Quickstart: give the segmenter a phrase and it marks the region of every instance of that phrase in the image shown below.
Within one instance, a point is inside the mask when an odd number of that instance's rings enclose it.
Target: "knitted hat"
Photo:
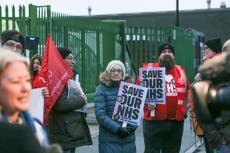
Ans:
[[[123,79],[125,76],[125,67],[123,63],[119,60],[113,60],[109,62],[106,68],[106,71],[110,73],[111,69],[116,65],[120,65],[122,69],[123,73]]]
[[[19,32],[15,30],[5,30],[7,31],[3,31],[1,34],[1,45],[4,45],[8,40],[12,40],[18,42],[22,44],[23,48],[25,47],[24,45],[25,41],[24,36]]]
[[[217,39],[212,39],[205,42],[204,44],[208,46],[207,47],[211,49],[212,51],[217,52],[215,53],[221,52],[222,46],[221,39],[219,38],[215,38]]]
[[[72,53],[71,51],[65,48],[59,47],[61,48],[57,48],[59,52],[63,59],[65,59],[68,55]]]
[[[170,49],[174,55],[174,48],[171,44],[167,43],[165,43],[159,46],[159,56],[161,54],[163,50],[168,49]]]

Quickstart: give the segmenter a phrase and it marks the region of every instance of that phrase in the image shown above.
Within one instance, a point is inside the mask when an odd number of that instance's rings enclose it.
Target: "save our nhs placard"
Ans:
[[[163,104],[166,102],[165,97],[166,90],[165,87],[165,69],[164,67],[160,67],[156,68],[152,67],[145,68],[141,67],[143,68],[139,68],[140,84],[140,85],[148,88],[147,94],[146,101],[147,102],[158,104]]]
[[[119,89],[117,99],[114,110],[113,114],[112,119],[117,120],[122,122],[126,122],[138,126],[140,123],[143,111],[145,100],[147,93],[147,88],[132,83],[121,81]]]

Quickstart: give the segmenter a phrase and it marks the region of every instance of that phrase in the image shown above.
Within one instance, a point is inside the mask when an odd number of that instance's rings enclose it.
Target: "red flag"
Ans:
[[[48,35],[48,36],[44,53],[42,60],[41,70],[40,70],[33,83],[34,88],[35,87],[42,87],[46,86],[49,91],[49,98],[45,98],[44,111],[44,124],[48,126],[48,114],[53,106],[60,95],[64,87],[68,80],[72,77],[73,73],[71,69],[63,59],[57,49],[50,35]]]

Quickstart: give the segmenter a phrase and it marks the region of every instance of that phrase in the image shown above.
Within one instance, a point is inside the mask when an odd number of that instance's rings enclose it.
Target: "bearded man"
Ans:
[[[175,64],[174,49],[172,45],[168,43],[163,43],[159,48],[159,53],[158,62],[154,63],[144,63],[142,67],[155,67],[153,68],[165,67],[166,72],[165,77],[165,86],[166,90],[165,94],[166,100],[164,103],[157,104],[151,103],[146,102],[144,106],[144,111],[143,130],[145,149],[144,153],[179,153],[180,151],[182,137],[184,124],[184,120],[186,116],[187,110],[187,103],[186,101],[189,88],[189,82],[183,67]],[[139,77],[136,83],[140,84]],[[151,114],[151,111],[155,111],[154,115]]]

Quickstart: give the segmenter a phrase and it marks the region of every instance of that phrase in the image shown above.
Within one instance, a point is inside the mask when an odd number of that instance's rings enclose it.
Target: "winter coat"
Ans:
[[[32,130],[28,125],[22,124],[13,124],[6,122],[4,122],[0,121],[0,136],[1,134],[0,143],[0,152],[3,153],[46,153],[45,149],[41,147]]]
[[[42,123],[37,119],[32,117],[27,111],[23,111],[25,112],[21,112],[20,115],[21,119],[22,119],[21,123],[17,123],[20,125],[28,125],[31,129],[41,146],[45,146],[44,147],[48,146],[49,143],[46,129]],[[2,122],[7,122],[9,123],[7,115],[5,113],[1,112],[0,115],[0,120],[2,120]]]
[[[91,145],[92,141],[90,133],[89,128],[86,121],[86,113],[77,111],[75,110],[85,105],[84,99],[80,96],[79,91],[75,90],[71,90],[71,92],[70,93],[70,88],[66,85],[63,90],[61,94],[51,110],[49,114],[49,125],[48,123],[49,133],[51,143],[57,143],[61,144],[62,148],[65,150],[86,145]]]
[[[113,113],[115,104],[116,101],[120,83],[116,83],[111,81],[107,72],[103,72],[100,76],[100,78],[101,84],[96,88],[95,101],[94,100],[95,106],[95,112],[96,118],[99,124],[99,153],[130,153],[130,152],[134,153],[136,152],[135,139],[135,129],[129,136],[123,137],[120,136],[118,131],[122,124],[122,122],[114,121],[112,118]],[[127,126],[133,126],[131,125],[127,124],[129,125]]]

